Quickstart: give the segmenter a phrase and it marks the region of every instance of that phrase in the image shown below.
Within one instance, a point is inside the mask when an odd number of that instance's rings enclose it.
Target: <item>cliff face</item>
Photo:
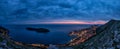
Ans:
[[[99,27],[98,26],[96,33],[97,31],[97,35],[95,36],[83,43],[74,47],[76,49],[120,49],[120,20],[110,20],[109,22],[104,25],[103,25]]]

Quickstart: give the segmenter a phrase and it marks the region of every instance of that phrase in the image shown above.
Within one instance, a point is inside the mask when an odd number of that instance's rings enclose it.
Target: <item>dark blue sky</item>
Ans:
[[[84,22],[82,23],[86,22],[89,23],[93,22],[97,23],[98,22],[105,22],[110,20],[111,19],[120,19],[120,0],[0,0],[0,24],[10,24],[14,23],[19,24],[30,24],[28,23],[32,24],[45,23],[50,23],[55,22],[53,23],[61,22],[59,23],[66,22],[74,22],[78,23],[79,22]]]

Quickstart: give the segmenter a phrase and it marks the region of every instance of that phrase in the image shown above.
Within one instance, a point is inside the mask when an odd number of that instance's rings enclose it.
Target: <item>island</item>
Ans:
[[[40,32],[45,33],[50,32],[48,29],[44,28],[33,28],[29,27],[25,29],[27,29],[27,30],[39,32],[42,33]]]

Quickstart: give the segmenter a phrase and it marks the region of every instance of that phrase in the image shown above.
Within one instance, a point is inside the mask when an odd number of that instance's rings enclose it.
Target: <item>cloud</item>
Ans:
[[[0,20],[1,20],[0,22],[3,23],[3,22],[7,24],[8,23],[20,22],[19,23],[23,22],[36,21],[36,20],[42,22],[49,22],[49,20],[53,22],[53,21],[62,20],[60,21],[65,20],[67,21],[68,20],[82,21],[80,20],[85,21],[99,21],[99,20],[103,21],[107,21],[111,19],[120,19],[120,1],[118,0],[91,0],[93,1],[89,0],[1,0],[0,7],[0,17],[1,15]]]

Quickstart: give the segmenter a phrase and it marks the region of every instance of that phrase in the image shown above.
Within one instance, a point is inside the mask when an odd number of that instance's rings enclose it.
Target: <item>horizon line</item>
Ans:
[[[46,22],[33,21],[23,21],[25,22],[21,22],[17,23],[19,22],[7,23],[2,23],[5,24],[104,24],[108,22],[106,21],[90,21],[92,22],[84,21],[58,21]]]

